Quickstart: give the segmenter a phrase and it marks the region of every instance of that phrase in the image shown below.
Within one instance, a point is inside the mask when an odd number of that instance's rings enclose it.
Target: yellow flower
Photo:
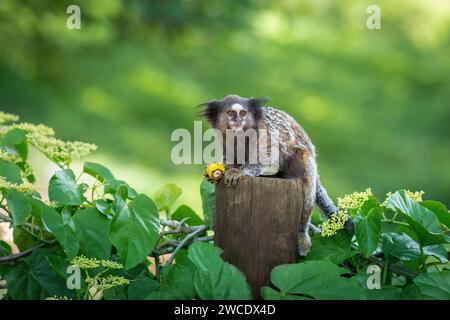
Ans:
[[[373,195],[371,190],[372,189],[368,188],[363,192],[355,192],[349,195],[345,195],[345,196],[341,198],[337,198],[337,203],[339,208],[346,210],[355,209],[360,207],[369,197]]]
[[[81,256],[77,256],[71,260],[72,265],[75,265],[82,269],[91,269],[96,268],[100,266],[100,261],[94,258],[88,258],[82,255]]]
[[[101,262],[102,266],[107,267],[105,268],[116,269],[123,269],[123,265],[119,263],[109,260],[102,260]]]
[[[329,237],[335,235],[337,231],[344,228],[345,224],[349,218],[349,215],[344,211],[340,211],[332,214],[330,218],[321,224],[320,226],[322,230],[321,234],[325,237]]]
[[[97,292],[99,291],[103,291],[110,288],[123,285],[129,284],[130,282],[129,280],[121,276],[116,276],[108,275],[110,276],[100,278],[96,277],[91,278],[87,278],[85,281],[90,287],[95,288]]]
[[[16,115],[7,113],[0,111],[0,124],[15,122],[19,120],[19,117]]]
[[[35,192],[35,188],[31,183],[27,182],[26,182],[19,184],[15,184],[10,182],[5,179],[5,177],[0,176],[0,189],[5,189],[9,190],[13,189],[26,194],[31,194]]]
[[[22,162],[22,159],[17,154],[13,154],[9,153],[5,150],[4,149],[0,149],[0,159],[3,160],[11,162],[16,163],[16,164]]]
[[[214,180],[218,180],[222,177],[225,170],[225,165],[221,163],[213,163],[209,165],[208,164],[206,172],[209,178],[210,178]]]
[[[420,202],[424,200],[423,199],[422,196],[426,193],[423,191],[417,191],[413,192],[409,190],[406,190],[406,195],[411,199],[416,202]],[[392,195],[392,192],[388,192],[384,201],[382,204],[382,206],[386,206],[389,199]]]

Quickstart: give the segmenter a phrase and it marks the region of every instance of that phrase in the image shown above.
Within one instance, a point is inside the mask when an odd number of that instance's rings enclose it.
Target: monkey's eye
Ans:
[[[248,111],[243,110],[241,111],[240,112],[240,116],[242,117],[246,116],[247,112]]]
[[[232,110],[228,110],[226,113],[227,115],[231,117],[234,116],[234,111]]]

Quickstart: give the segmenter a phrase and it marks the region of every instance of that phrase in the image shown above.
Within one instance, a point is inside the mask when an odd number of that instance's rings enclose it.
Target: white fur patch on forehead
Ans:
[[[236,103],[232,105],[231,108],[233,110],[237,113],[241,112],[240,111],[244,109],[244,107],[240,104]]]

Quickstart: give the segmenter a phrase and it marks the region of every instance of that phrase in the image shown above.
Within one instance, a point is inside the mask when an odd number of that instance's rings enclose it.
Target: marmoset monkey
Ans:
[[[304,192],[304,203],[298,237],[298,254],[305,257],[310,250],[311,242],[308,232],[312,210],[315,203],[328,218],[337,210],[320,181],[317,168],[315,148],[305,131],[293,118],[284,112],[271,107],[262,107],[269,100],[265,98],[245,98],[235,95],[229,95],[220,100],[212,100],[199,106],[203,107],[203,114],[212,126],[221,132],[223,140],[223,153],[225,158],[227,145],[226,136],[231,133],[235,135],[253,129],[259,133],[261,128],[266,130],[268,138],[277,134],[278,150],[278,161],[277,172],[267,171],[267,164],[255,163],[247,163],[251,155],[247,140],[245,163],[236,163],[236,152],[235,159],[224,159],[227,166],[224,176],[224,183],[228,186],[236,184],[239,178],[245,175],[252,176],[273,175],[278,178],[295,179],[301,179]],[[233,148],[236,148],[233,137]],[[253,152],[259,152],[255,147]]]

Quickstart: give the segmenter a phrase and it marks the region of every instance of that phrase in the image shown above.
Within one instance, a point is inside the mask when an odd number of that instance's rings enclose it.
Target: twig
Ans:
[[[419,273],[410,271],[394,265],[392,263],[388,265],[388,270],[398,275],[404,276],[405,277],[409,279],[413,279],[419,275]],[[372,256],[367,259],[370,261],[381,268],[384,268],[386,262],[381,259]]]
[[[36,249],[40,248],[46,245],[46,244],[41,242],[34,246],[19,253],[6,256],[0,257],[0,263],[13,263],[17,260],[26,256],[30,254]]]
[[[175,258],[176,253],[186,244],[198,234],[207,230],[207,227],[205,226],[201,226],[203,227],[199,228],[185,237],[178,245],[173,252],[171,256],[167,261],[163,268],[165,268],[168,266],[170,266]]]

